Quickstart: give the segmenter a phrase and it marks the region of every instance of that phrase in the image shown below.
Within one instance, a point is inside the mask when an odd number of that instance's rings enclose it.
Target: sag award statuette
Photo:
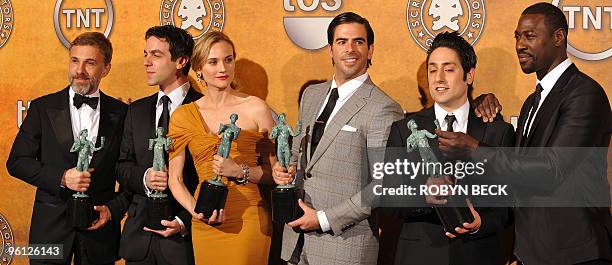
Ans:
[[[223,183],[220,175],[216,175],[215,177],[201,184],[196,205],[194,209],[196,213],[203,213],[205,218],[210,218],[214,210],[218,211],[224,208],[228,192],[227,186]],[[231,124],[220,124],[218,134],[222,140],[218,148],[217,155],[228,159],[231,147],[231,142],[237,139],[241,129],[235,124],[239,116],[235,113],[230,115]]]
[[[467,205],[466,198],[463,196],[448,196],[446,202],[452,206],[434,206],[434,209],[438,216],[442,224],[448,232],[452,233],[455,231],[455,227],[463,227],[463,223],[470,223],[474,221],[474,217]],[[411,134],[407,139],[407,151],[411,152],[418,149],[422,162],[426,164],[430,162],[438,163],[438,159],[429,145],[427,138],[436,139],[437,135],[431,133],[426,130],[417,130],[417,123],[413,120],[409,120],[407,124],[408,128],[411,130]],[[441,129],[438,121],[434,120],[437,129]],[[445,177],[441,175],[435,175],[431,177]],[[458,207],[455,205],[461,205]]]
[[[295,187],[295,177],[292,182],[286,185],[278,185],[272,192],[272,221],[280,223],[286,223],[296,219],[303,214],[301,209],[298,205],[297,202],[300,197],[300,193]],[[301,121],[298,122],[296,131],[294,133],[290,126],[285,123],[285,114],[281,113],[278,117],[278,124],[273,127],[270,139],[276,139],[277,152],[276,155],[281,166],[287,168],[291,157],[291,148],[289,144],[289,136],[295,137],[301,134]]]
[[[90,196],[82,192],[76,192],[68,202],[68,214],[73,227],[81,229],[90,227],[92,225],[94,218],[94,213],[93,204],[90,199]],[[84,129],[79,132],[79,137],[73,144],[69,152],[78,152],[78,158],[76,168],[79,172],[84,172],[88,170],[91,157],[92,157],[94,152],[100,150],[104,144],[104,137],[101,137],[100,147],[95,147],[93,142],[92,142],[87,139],[88,135],[88,129]]]
[[[170,213],[170,206],[168,196],[164,191],[155,190],[147,197],[147,213],[148,217],[145,226],[155,230],[165,230],[165,227],[161,223],[162,220],[171,220],[173,219]],[[163,127],[158,127],[156,131],[156,138],[153,139],[149,139],[149,150],[153,150],[153,171],[166,171],[166,163],[164,157],[165,153],[170,149],[172,142],[170,138],[164,137],[164,131]]]

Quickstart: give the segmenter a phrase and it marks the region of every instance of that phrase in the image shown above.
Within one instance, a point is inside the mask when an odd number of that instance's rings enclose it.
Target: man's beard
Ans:
[[[88,78],[88,82],[84,84],[78,84],[74,82],[75,76],[71,75],[69,75],[69,81],[72,87],[76,93],[83,95],[87,95],[93,92],[97,89],[99,82],[97,79],[92,76],[84,75],[79,76]]]

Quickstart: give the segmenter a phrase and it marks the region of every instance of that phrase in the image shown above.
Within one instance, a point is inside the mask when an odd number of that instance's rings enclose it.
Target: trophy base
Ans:
[[[201,184],[199,193],[198,197],[194,211],[197,213],[203,213],[206,219],[210,218],[214,210],[219,210],[224,208],[228,193],[228,190],[227,186],[223,186],[211,183],[208,181]]]
[[[472,223],[475,219],[471,211],[465,202],[465,200],[462,196],[461,199],[466,206],[450,207],[434,207],[435,210],[442,224],[446,229],[450,233],[454,233],[456,227],[463,227],[463,223]],[[455,201],[451,205],[455,205],[459,204],[455,197]],[[454,197],[449,197],[448,200],[453,200]]]
[[[148,197],[146,202],[147,204],[146,208],[147,210],[147,218],[145,222],[145,226],[151,229],[156,230],[164,230],[167,228],[161,224],[161,220],[174,220],[170,214],[170,205],[168,197]]]
[[[272,190],[272,218],[273,222],[280,223],[287,223],[297,219],[304,214],[303,210],[299,207],[298,203],[298,199],[302,198],[302,190],[296,188],[288,187],[290,188],[278,187]]]
[[[89,197],[73,197],[68,201],[68,211],[69,219],[73,227],[79,229],[84,229],[89,227],[92,225],[94,218],[94,212],[93,205]]]

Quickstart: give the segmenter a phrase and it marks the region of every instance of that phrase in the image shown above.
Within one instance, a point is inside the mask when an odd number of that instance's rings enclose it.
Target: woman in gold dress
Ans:
[[[206,85],[204,96],[195,102],[181,106],[172,114],[168,136],[172,138],[173,149],[169,154],[169,188],[179,203],[193,215],[192,235],[196,264],[230,264],[234,265],[247,264],[267,264],[271,233],[271,223],[269,211],[262,196],[261,184],[273,184],[270,166],[276,162],[273,145],[266,139],[274,124],[269,106],[261,99],[238,92],[233,89],[235,66],[235,52],[233,42],[222,32],[208,32],[196,43],[191,62],[199,80],[203,80]],[[244,186],[225,178],[229,190],[224,210],[214,213],[208,220],[203,218],[203,214],[194,212],[196,200],[188,191],[182,180],[182,175],[185,158],[185,148],[189,148],[196,166],[200,183],[206,182],[217,174],[248,180]],[[238,138],[231,143],[230,157],[226,159],[216,154],[220,139],[216,133],[218,124],[227,124],[232,113],[238,114],[237,126],[241,128]],[[200,184],[195,193],[199,194]]]

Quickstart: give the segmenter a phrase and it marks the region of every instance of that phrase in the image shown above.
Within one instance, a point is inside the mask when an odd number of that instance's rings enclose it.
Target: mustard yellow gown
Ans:
[[[264,200],[259,186],[255,184],[238,185],[231,180],[227,184],[229,190],[225,208],[226,221],[220,225],[214,227],[192,218],[192,237],[196,264],[228,264],[235,265],[248,264],[255,265],[259,264],[263,265],[267,264],[272,231],[268,203]],[[194,102],[180,107],[173,113],[170,123],[168,136],[172,138],[172,149],[169,153],[170,160],[188,147],[192,155],[198,175],[200,184],[215,176],[212,170],[212,159],[217,150],[220,139],[210,132],[199,112],[199,108]],[[257,166],[258,160],[260,156],[267,160],[268,153],[273,152],[274,146],[260,132],[241,130],[239,136],[231,145],[230,157],[239,164],[245,163],[251,167]],[[195,192],[196,200],[199,193],[200,185]]]

